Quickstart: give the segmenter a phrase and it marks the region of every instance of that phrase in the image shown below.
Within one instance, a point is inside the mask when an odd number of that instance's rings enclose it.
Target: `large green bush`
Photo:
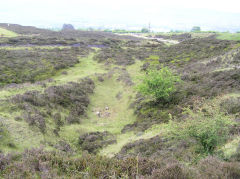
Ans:
[[[180,82],[180,77],[176,75],[175,75],[170,71],[168,67],[163,67],[159,70],[149,70],[146,75],[145,75],[141,84],[137,86],[138,91],[144,95],[150,96],[151,97],[155,100],[159,102],[161,101],[164,102],[169,100],[171,96],[176,90],[176,83],[179,82]]]

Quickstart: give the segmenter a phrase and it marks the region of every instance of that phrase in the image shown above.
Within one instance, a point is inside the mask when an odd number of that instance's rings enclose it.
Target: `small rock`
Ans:
[[[67,75],[68,74],[67,71],[63,71],[62,74],[63,75]]]
[[[103,82],[104,80],[105,79],[101,76],[98,76],[98,81]]]
[[[99,111],[97,111],[96,114],[98,117],[101,117],[101,112]]]

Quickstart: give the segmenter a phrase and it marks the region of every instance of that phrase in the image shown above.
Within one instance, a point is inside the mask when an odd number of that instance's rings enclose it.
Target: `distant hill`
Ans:
[[[39,36],[39,38],[43,38],[44,39],[48,38],[58,40],[65,39],[71,39],[73,38],[78,39],[82,41],[92,39],[102,39],[102,40],[107,38],[116,39],[125,39],[138,40],[138,38],[136,37],[125,36],[121,36],[108,32],[92,31],[68,30],[58,31],[54,31],[47,29],[38,28],[33,26],[24,26],[16,24],[0,23],[0,27],[24,36],[29,35]],[[23,38],[27,38],[26,42],[32,38],[26,37]],[[69,24],[68,27],[70,28]]]
[[[0,23],[0,27],[1,27],[14,32],[20,34],[24,35],[31,34],[40,34],[47,33],[51,32],[52,34],[52,31],[46,29],[42,29],[31,26],[23,26],[16,24]]]

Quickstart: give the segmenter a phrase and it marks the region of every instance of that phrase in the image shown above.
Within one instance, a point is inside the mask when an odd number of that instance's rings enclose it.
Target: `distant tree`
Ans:
[[[194,26],[191,31],[192,32],[200,32],[201,30],[202,29],[198,26]]]
[[[62,28],[62,30],[75,30],[73,25],[71,24],[64,24]]]
[[[148,33],[149,31],[149,29],[147,28],[142,28],[141,31],[143,33]]]

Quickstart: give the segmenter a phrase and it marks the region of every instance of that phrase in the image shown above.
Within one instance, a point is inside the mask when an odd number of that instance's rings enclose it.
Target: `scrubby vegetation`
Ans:
[[[94,177],[125,177],[130,176],[134,177],[137,173],[136,168],[136,162],[135,158],[121,161],[114,160],[103,157],[97,157],[85,154],[81,158],[77,159],[71,159],[70,157],[62,155],[61,153],[49,152],[45,152],[41,150],[32,150],[30,151],[26,151],[24,156],[19,159],[17,155],[13,156],[1,156],[1,172],[2,176],[9,177],[39,177],[43,178],[45,177],[49,178],[74,177],[86,177],[90,178]],[[11,163],[11,166],[7,165]]]
[[[67,49],[62,49],[58,48],[54,49],[45,49],[35,48],[32,50],[10,50],[0,49],[0,54],[1,58],[0,65],[0,86],[7,84],[16,83],[31,82],[35,82],[41,80],[47,79],[54,75],[58,71],[65,68],[72,67],[80,61],[77,57],[79,55],[85,56],[88,55],[89,51],[88,49],[75,48]]]
[[[109,132],[105,131],[106,132],[94,132],[85,134],[79,137],[79,138],[78,142],[82,149],[88,151],[90,153],[97,153],[98,149],[103,148],[103,147],[116,142],[115,138],[114,140],[114,135],[111,135]]]
[[[113,34],[109,32],[72,30],[54,31],[10,24],[0,24],[0,27],[17,36],[4,36],[0,38],[0,178],[185,178],[240,178],[240,139],[239,135],[240,127],[240,71],[239,67],[240,57],[240,44],[236,39],[220,40],[217,33],[192,33],[149,34],[143,38]]]
[[[233,122],[229,117],[224,115],[224,113],[223,113],[218,110],[214,108],[210,110],[205,108],[204,112],[200,111],[192,111],[188,108],[185,113],[188,113],[189,117],[185,120],[180,123],[175,123],[171,121],[170,124],[170,134],[171,132],[174,137],[181,139],[179,140],[190,140],[192,139],[196,141],[199,146],[196,150],[197,152],[201,153],[212,154],[218,146],[219,146],[225,143],[229,136],[230,131],[230,127],[234,126],[233,125]]]
[[[24,118],[29,125],[35,125],[44,133],[46,129],[46,118],[53,118],[56,127],[53,132],[57,135],[60,129],[60,127],[64,125],[64,123],[80,123],[80,117],[85,114],[85,112],[89,104],[88,94],[93,92],[94,86],[94,82],[90,79],[84,79],[79,83],[74,83],[74,82],[59,86],[52,86],[45,89],[43,94],[38,91],[29,91],[21,95],[17,95],[12,98],[12,102],[18,106],[23,112],[20,118]],[[61,112],[65,110],[69,111],[67,116],[62,115]]]
[[[240,174],[239,172],[240,166],[236,163],[231,164],[231,163],[219,161],[217,158],[209,157],[199,162],[197,166],[193,168],[188,168],[184,165],[180,164],[176,161],[168,161],[152,160],[147,158],[137,157],[130,157],[123,159],[110,159],[105,157],[88,155],[89,154],[83,154],[80,158],[75,159],[57,152],[46,152],[41,149],[25,150],[24,155],[20,156],[16,154],[12,155],[0,155],[1,159],[1,173],[0,171],[1,176],[8,178],[34,178],[38,177],[43,178],[60,178],[64,177],[85,178],[134,178],[138,177],[145,178],[216,178],[224,176],[228,178],[238,178]]]

